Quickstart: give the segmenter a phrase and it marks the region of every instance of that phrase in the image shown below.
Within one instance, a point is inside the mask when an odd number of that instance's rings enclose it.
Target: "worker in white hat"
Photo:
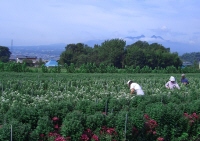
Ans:
[[[130,79],[127,83],[127,84],[130,89],[130,94],[132,94],[136,93],[136,95],[144,95],[144,92],[139,84],[136,83],[131,80]]]
[[[174,88],[180,89],[179,85],[178,84],[175,79],[175,77],[171,76],[169,80],[165,85],[166,88],[171,89],[176,89]]]

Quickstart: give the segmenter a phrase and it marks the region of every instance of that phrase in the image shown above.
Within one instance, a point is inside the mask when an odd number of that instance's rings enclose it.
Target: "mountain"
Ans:
[[[152,38],[164,40],[161,36],[157,36],[153,35],[153,36],[150,37]]]
[[[187,43],[176,42],[168,40],[166,40],[160,36],[152,35],[151,37],[147,37],[143,35],[134,37],[129,36],[124,38],[125,42],[126,40],[127,45],[133,44],[134,43],[139,40],[143,41],[147,41],[149,44],[156,43],[160,44],[167,48],[170,48],[171,53],[172,52],[176,52],[180,55],[181,55],[185,53],[198,52],[200,51],[200,46],[198,45],[191,44]]]
[[[135,36],[137,37],[128,36],[124,38],[126,38],[134,40],[139,40],[146,37],[143,35],[139,36]]]

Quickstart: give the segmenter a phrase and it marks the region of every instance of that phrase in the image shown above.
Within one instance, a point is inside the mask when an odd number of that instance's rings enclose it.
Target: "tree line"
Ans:
[[[191,64],[196,64],[197,62],[197,65],[200,60],[200,52],[192,52],[190,53],[184,53],[184,54],[180,56],[180,59],[185,62],[188,62],[186,61],[193,63]]]
[[[153,69],[158,67],[162,68],[166,68],[170,66],[173,66],[177,68],[181,66],[182,62],[177,53],[171,53],[169,48],[165,48],[163,45],[156,43],[149,44],[148,42],[144,41],[138,41],[130,45],[126,45],[126,41],[122,39],[113,39],[104,41],[101,45],[94,45],[94,48],[82,43],[69,44],[65,47],[65,51],[60,54],[59,64],[65,66],[63,65],[68,65],[74,64],[75,67],[80,68],[84,64],[95,64],[98,68],[100,65],[111,66],[115,67],[119,69],[123,68],[130,67],[130,66],[134,68],[138,67],[142,68],[147,66]],[[0,62],[8,62],[11,54],[8,47],[0,46]],[[25,61],[26,64],[30,64],[30,62]]]
[[[76,67],[80,67],[83,64],[89,63],[93,63],[99,66],[100,64],[104,64],[109,66],[113,66],[119,68],[124,68],[127,66],[138,67],[142,68],[145,66],[147,66],[153,69],[157,67],[165,68],[169,66],[173,66],[177,68],[181,66],[182,62],[179,57],[177,53],[172,53],[170,52],[170,48],[165,48],[163,45],[156,43],[149,44],[148,42],[144,41],[138,41],[130,45],[126,45],[125,41],[121,39],[110,39],[112,40],[108,40],[104,41],[101,45],[94,45],[94,47],[89,47],[89,46],[82,43],[73,44],[69,44],[65,47],[65,51],[61,52],[59,63],[63,65],[65,64],[70,65],[72,62]]]

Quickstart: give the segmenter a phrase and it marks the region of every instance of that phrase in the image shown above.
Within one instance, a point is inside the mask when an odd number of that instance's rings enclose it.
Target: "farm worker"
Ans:
[[[127,84],[130,89],[130,94],[134,94],[134,92],[138,95],[144,95],[144,92],[139,84],[136,83],[131,80],[130,79],[127,83]]]
[[[182,74],[181,77],[181,83],[185,85],[189,84],[189,82],[187,78],[186,79],[185,74]]]
[[[174,89],[175,88],[180,89],[180,88],[178,84],[173,76],[171,76],[169,80],[165,85],[166,88],[170,89]]]

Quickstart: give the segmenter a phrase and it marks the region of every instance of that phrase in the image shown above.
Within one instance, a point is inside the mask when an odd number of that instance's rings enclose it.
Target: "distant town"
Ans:
[[[30,56],[38,58],[37,59],[37,60],[41,59],[45,62],[49,60],[59,60],[60,56],[60,55],[65,49],[65,45],[63,44],[54,44],[56,45],[42,46],[17,46],[11,47],[9,48],[11,53],[12,53],[10,58],[11,60],[15,60],[20,56],[27,56],[31,57]]]
[[[10,58],[11,59],[16,59],[20,56],[33,56],[37,58],[37,60],[41,59],[45,62],[49,60],[59,60],[60,57],[61,56],[56,54],[54,55],[42,53],[34,53],[20,52],[16,52],[12,53],[12,54]]]

